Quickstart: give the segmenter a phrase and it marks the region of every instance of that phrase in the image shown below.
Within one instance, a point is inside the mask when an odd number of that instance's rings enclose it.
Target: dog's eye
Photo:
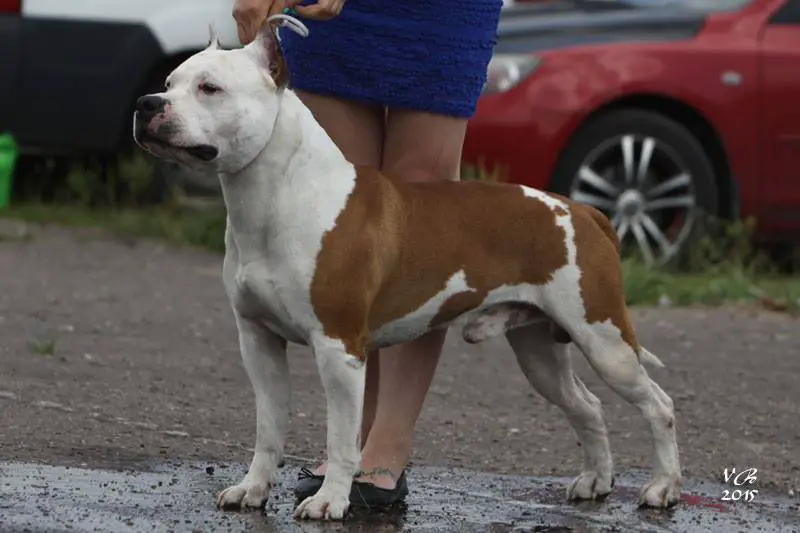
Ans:
[[[204,82],[205,83],[200,83],[198,88],[202,92],[206,94],[213,94],[217,93],[222,90],[217,86],[210,83]]]

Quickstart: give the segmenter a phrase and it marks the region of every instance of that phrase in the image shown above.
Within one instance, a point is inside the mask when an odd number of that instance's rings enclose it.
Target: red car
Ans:
[[[504,10],[486,90],[468,127],[463,160],[500,175],[499,179],[555,191],[600,208],[611,218],[624,243],[637,245],[645,259],[658,263],[675,256],[696,224],[699,211],[731,218],[756,216],[760,235],[783,238],[800,231],[800,0],[586,0],[582,1],[521,3]]]

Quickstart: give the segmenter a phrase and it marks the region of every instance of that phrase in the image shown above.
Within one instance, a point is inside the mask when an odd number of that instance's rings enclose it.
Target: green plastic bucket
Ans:
[[[0,210],[7,206],[10,199],[15,166],[19,153],[17,145],[10,133],[3,133],[0,137]]]

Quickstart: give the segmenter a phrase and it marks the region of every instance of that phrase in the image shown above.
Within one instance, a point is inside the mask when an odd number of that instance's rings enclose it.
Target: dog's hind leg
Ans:
[[[243,363],[254,390],[257,420],[255,450],[248,472],[240,483],[223,490],[218,497],[218,506],[224,508],[262,507],[268,498],[273,476],[283,456],[285,437],[288,421],[290,402],[289,371],[286,354],[286,341],[264,327],[237,316],[236,320],[239,330],[239,342]]]
[[[631,404],[638,408],[648,423],[654,445],[655,463],[651,481],[642,490],[639,504],[654,507],[669,507],[679,502],[682,480],[676,436],[674,407],[671,399],[648,375],[633,347],[623,340],[620,330],[609,322],[588,324],[581,334],[572,336],[597,374],[618,394]],[[622,327],[633,328],[628,320]]]
[[[509,331],[506,335],[520,365],[529,382],[543,397],[557,406],[563,411],[576,434],[583,452],[583,471],[567,488],[567,499],[599,499],[610,493],[613,483],[613,464],[600,400],[586,388],[573,371],[568,344],[559,343],[554,340],[549,321],[545,321]]]

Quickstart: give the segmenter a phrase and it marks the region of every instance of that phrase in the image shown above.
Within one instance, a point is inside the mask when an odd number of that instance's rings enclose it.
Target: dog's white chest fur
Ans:
[[[256,261],[243,265],[234,260],[225,270],[224,276],[226,289],[232,304],[241,316],[261,323],[277,334],[293,342],[303,343],[303,335],[296,325],[299,312],[294,302],[306,292],[302,283],[291,286],[281,272],[265,261]]]
[[[258,320],[274,332],[293,342],[305,344],[311,331],[319,331],[321,327],[311,304],[310,289],[324,235],[334,227],[355,185],[356,175],[354,167],[343,159],[333,143],[316,124],[298,116],[311,114],[292,95],[287,94],[285,107],[275,127],[280,131],[258,162],[238,175],[223,178],[223,190],[228,208],[228,222],[223,280],[233,306],[244,316]],[[286,153],[295,154],[287,163]]]

